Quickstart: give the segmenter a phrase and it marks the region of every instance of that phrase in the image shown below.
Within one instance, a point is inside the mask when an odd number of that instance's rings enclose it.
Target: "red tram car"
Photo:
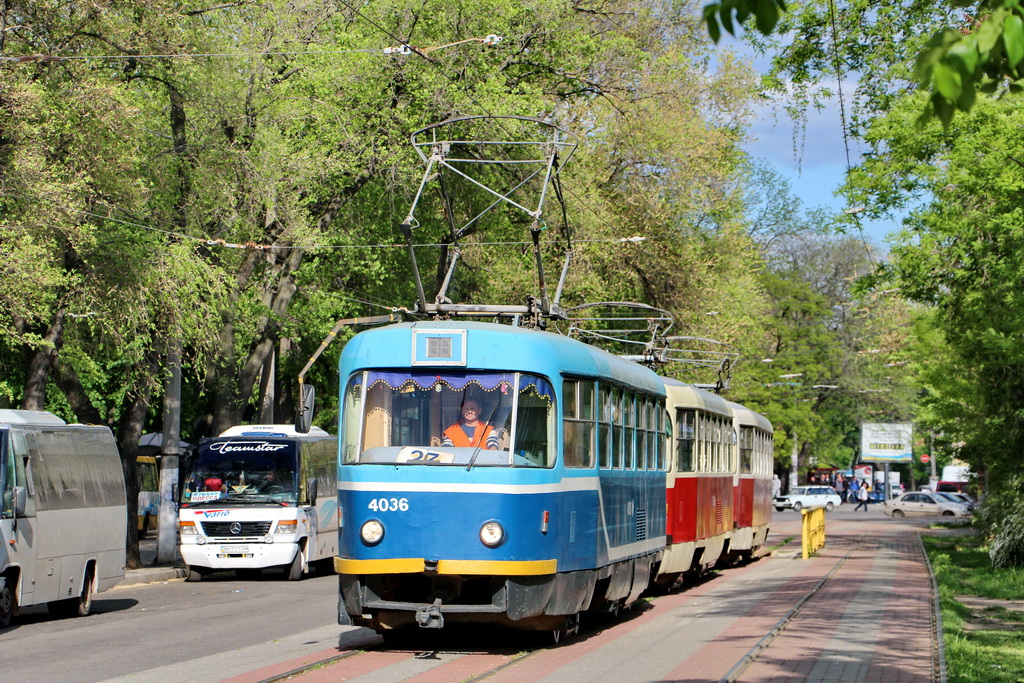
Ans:
[[[671,460],[667,475],[667,546],[658,574],[657,585],[668,589],[682,574],[700,574],[726,559],[749,559],[765,541],[771,519],[773,430],[770,422],[764,416],[698,387],[666,379],[666,406],[672,427]]]
[[[768,419],[744,406],[729,402],[734,416],[734,427],[738,437],[738,474],[734,494],[734,508],[735,526],[730,542],[729,551],[741,560],[749,560],[755,551],[764,545],[772,518],[773,436],[773,427]]]

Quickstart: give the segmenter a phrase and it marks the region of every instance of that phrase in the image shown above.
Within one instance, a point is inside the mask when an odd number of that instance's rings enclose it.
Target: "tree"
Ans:
[[[723,28],[735,36],[738,26],[752,18],[760,34],[767,36],[776,31],[792,39],[790,53],[798,58],[790,64],[805,75],[812,69],[827,72],[847,61],[849,54],[860,52],[852,37],[861,33],[860,27],[873,26],[866,34],[881,32],[900,37],[895,50],[890,47],[879,51],[891,57],[901,52],[906,65],[907,49],[916,52],[912,76],[917,85],[931,92],[921,121],[935,115],[947,129],[956,111],[969,113],[979,93],[1019,92],[1024,74],[1024,4],[1019,0],[981,0],[971,8],[971,3],[957,1],[941,5],[925,5],[918,3],[895,3],[881,7],[868,3],[853,3],[840,9],[832,2],[810,2],[791,12],[792,22],[783,14],[787,7],[782,0],[727,0],[706,4],[704,14],[710,36],[717,42]],[[844,41],[839,42],[837,26],[842,21]],[[915,26],[927,29],[923,32],[908,31]],[[824,53],[831,43],[832,56]],[[851,24],[859,30],[847,31]]]
[[[1017,471],[1017,455],[1024,446],[1024,424],[1018,410],[1024,399],[1024,347],[1021,342],[1022,280],[1024,276],[1024,224],[1021,217],[1021,158],[1024,148],[1015,96],[1002,101],[979,101],[970,114],[956,120],[947,134],[937,126],[921,129],[903,125],[916,101],[909,101],[871,131],[890,147],[892,164],[874,159],[863,167],[862,187],[871,192],[883,190],[896,176],[903,186],[933,198],[910,217],[890,261],[872,282],[878,288],[899,287],[903,296],[936,307],[935,323],[950,351],[941,382],[936,378],[928,401],[934,406],[934,427],[967,443],[960,454],[976,471],[987,472],[994,487]]]

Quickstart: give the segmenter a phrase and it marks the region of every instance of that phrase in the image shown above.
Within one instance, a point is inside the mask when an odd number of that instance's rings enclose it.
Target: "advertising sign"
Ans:
[[[865,462],[878,462],[883,463],[906,462],[912,461],[912,447],[913,425],[909,423],[862,423],[860,461]]]

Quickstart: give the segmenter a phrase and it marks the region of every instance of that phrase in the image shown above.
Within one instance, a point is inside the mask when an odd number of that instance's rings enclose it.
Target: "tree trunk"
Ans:
[[[59,361],[53,364],[52,373],[54,381],[64,394],[70,405],[78,421],[87,424],[106,424],[102,416],[90,400],[74,368]]]
[[[26,371],[25,390],[21,408],[25,410],[44,410],[45,406],[46,387],[52,367],[56,361],[63,338],[63,334],[66,312],[66,308],[59,308],[54,314],[52,321],[43,338],[44,344],[34,349],[31,353]]]
[[[138,448],[150,402],[149,389],[138,392],[130,402],[121,420],[117,439],[121,457],[126,489],[127,507],[126,568],[136,569],[142,566],[138,543],[138,500],[139,488],[137,462]]]

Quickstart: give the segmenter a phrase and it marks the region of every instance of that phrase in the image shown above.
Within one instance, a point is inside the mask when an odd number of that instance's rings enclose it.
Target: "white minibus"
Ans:
[[[219,570],[234,570],[241,578],[256,575],[264,568],[281,567],[291,581],[301,579],[313,563],[324,559],[331,563],[337,552],[338,534],[336,487],[337,438],[316,427],[307,434],[298,434],[292,425],[248,425],[229,428],[218,437],[201,442],[182,486],[179,511],[180,553],[187,567],[186,580],[199,582],[206,573]]]

